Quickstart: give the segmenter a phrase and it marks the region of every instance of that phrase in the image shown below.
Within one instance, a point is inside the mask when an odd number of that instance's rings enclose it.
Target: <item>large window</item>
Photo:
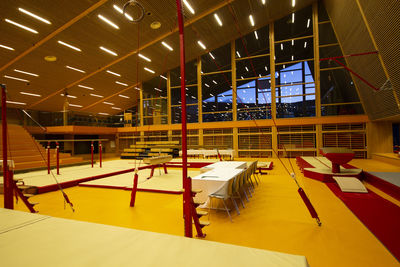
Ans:
[[[160,77],[156,77],[144,83],[143,84],[143,124],[145,125],[168,124],[167,103],[167,82],[164,78]]]

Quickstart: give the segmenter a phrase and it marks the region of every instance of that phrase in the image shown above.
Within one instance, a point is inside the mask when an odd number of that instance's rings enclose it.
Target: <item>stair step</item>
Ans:
[[[24,194],[23,193],[24,197],[29,198],[35,196],[34,194]]]
[[[34,206],[39,204],[39,202],[35,202],[31,203],[29,202],[30,205]]]
[[[204,204],[205,202],[204,201],[202,202],[195,201],[192,203],[196,206],[194,207],[197,207]]]
[[[210,222],[208,221],[199,221],[200,227],[202,228],[206,226],[209,226],[210,224]]]
[[[196,209],[196,213],[198,217],[204,216],[208,215],[208,212],[207,211],[197,210]]]

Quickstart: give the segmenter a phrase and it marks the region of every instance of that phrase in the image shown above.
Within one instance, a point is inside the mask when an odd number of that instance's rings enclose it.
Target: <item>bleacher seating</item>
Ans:
[[[47,160],[47,156],[46,149],[35,140],[22,126],[13,124],[8,124],[8,159],[14,160],[15,166],[15,170],[20,170],[44,168],[47,167],[47,164],[43,157]],[[78,157],[73,157],[68,153],[59,153],[60,165],[68,165],[77,164],[85,162],[82,158]],[[51,149],[50,155],[51,157],[51,166],[56,166],[56,153],[55,149]],[[2,144],[2,131],[0,137],[0,149],[2,150],[3,145]],[[2,159],[2,153],[0,153],[0,159]]]
[[[121,156],[122,159],[139,159],[157,156],[164,156],[171,155],[175,157],[179,156],[179,147],[180,149],[179,141],[137,141],[135,145],[131,145],[130,148],[125,148]]]

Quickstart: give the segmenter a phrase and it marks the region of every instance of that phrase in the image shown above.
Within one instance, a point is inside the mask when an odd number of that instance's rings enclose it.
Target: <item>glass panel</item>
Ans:
[[[318,4],[318,20],[321,21],[328,21],[330,19],[322,2],[323,1],[319,1]]]
[[[315,100],[305,100],[305,96],[291,96],[287,97],[276,98],[277,105],[276,103],[277,109],[277,118],[282,118],[305,117],[310,117],[315,116]]]
[[[267,26],[252,32],[248,34],[242,38],[240,38],[235,41],[236,51],[236,58],[254,56],[254,55],[269,54],[269,30]]]
[[[275,35],[275,39],[276,41],[299,37],[304,36],[312,35],[313,33],[312,11],[312,7],[310,6],[289,15],[279,20],[274,23]]]
[[[144,98],[151,98],[163,96],[166,97],[167,95],[167,81],[164,79],[160,77],[155,77],[145,82],[143,82],[143,94]],[[165,74],[163,74],[164,76],[165,78]]]
[[[232,114],[231,112],[228,112],[224,113],[217,113],[207,114],[203,114],[203,122],[207,122],[224,121],[232,121]]]
[[[266,76],[270,74],[270,63],[269,56],[264,57],[242,60],[236,61],[236,71],[237,79],[249,78],[253,77]]]
[[[230,70],[231,68],[231,50],[229,42],[228,44],[217,49],[216,49],[210,53],[205,54],[201,56],[202,66],[202,70],[204,73],[220,71],[225,70]]]
[[[198,122],[198,106],[196,105],[191,105],[187,106],[187,122],[190,123],[194,123]],[[181,106],[175,106],[171,108],[171,112],[172,116],[171,120],[173,124],[177,124],[181,123]]]
[[[276,55],[275,62],[277,63],[288,62],[296,60],[311,59],[314,57],[313,50],[313,38],[305,38],[307,39],[293,40],[281,43],[275,43],[275,57]]]
[[[187,86],[186,89],[186,104],[194,104],[198,102],[197,97],[197,85],[195,86]],[[171,105],[180,105],[181,103],[181,88],[171,88]]]
[[[164,124],[168,124],[167,119],[167,117],[152,117],[148,118],[148,117],[143,119],[144,121],[144,125],[153,125]]]
[[[203,112],[207,112],[230,111],[231,113],[232,107],[232,98],[231,77],[231,73],[220,73],[222,74],[204,75],[202,78],[202,96],[203,102],[202,104],[203,108]],[[216,115],[216,120],[232,120],[232,116],[224,116]],[[209,121],[208,117],[214,118],[214,115],[213,116],[205,115],[203,116],[203,121]]]
[[[344,69],[338,69],[332,70],[321,71],[321,104],[339,103],[354,102],[359,102],[359,98],[353,81],[348,71]]]
[[[322,59],[326,58],[342,56],[342,52],[339,45],[334,45],[336,46],[322,47],[320,49],[320,58]],[[326,68],[336,67],[340,67],[340,65],[333,60],[331,60],[327,59],[329,60],[324,60],[320,61],[320,67],[321,69]],[[346,64],[345,59],[341,58],[337,60],[346,66]]]
[[[363,108],[361,104],[350,104],[348,105],[340,105],[326,106],[322,106],[321,108],[321,112],[322,116],[332,116],[343,115],[347,115],[364,114]]]
[[[338,42],[335,35],[334,31],[331,25],[331,23],[324,23],[319,25],[319,41],[320,45],[330,44],[332,43],[336,43]]]
[[[197,60],[193,60],[191,61],[186,63],[185,70],[186,79],[186,83],[187,85],[196,84],[197,82]],[[180,76],[181,76],[180,67],[178,67],[170,71],[171,86],[180,86],[181,81]]]
[[[291,64],[276,65],[276,85],[287,85],[299,83],[305,83],[314,82],[314,61],[306,61],[297,63]]]
[[[242,120],[263,119],[270,118],[271,98],[270,78],[262,78],[254,80],[237,81],[237,119]]]

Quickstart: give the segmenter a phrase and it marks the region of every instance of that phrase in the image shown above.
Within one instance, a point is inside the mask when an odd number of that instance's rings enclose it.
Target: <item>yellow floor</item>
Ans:
[[[212,212],[209,219],[211,226],[204,228],[207,235],[205,240],[210,240],[301,255],[305,255],[311,267],[350,266],[399,266],[399,263],[369,231],[323,183],[303,177],[293,161],[298,180],[309,196],[321,218],[322,226],[318,227],[316,223],[310,216],[297,192],[296,183],[286,174],[282,165],[275,158],[274,163],[274,169],[267,175],[262,175],[262,184],[256,188],[255,194],[241,211],[241,216],[234,215],[232,224],[224,212]],[[32,201],[41,203],[37,206],[40,213],[58,217],[106,224],[178,235],[183,235],[182,202],[182,196],[162,194],[138,192],[135,208],[129,208],[130,192],[121,190],[79,187],[74,187],[65,190],[76,208],[76,212],[72,213],[68,207],[64,210],[62,197],[60,192],[52,192],[32,197]],[[22,210],[27,209],[19,202],[15,209]],[[359,164],[363,164],[364,160],[357,160]],[[386,171],[395,171],[394,167]],[[3,195],[0,200],[3,206]],[[283,161],[287,165],[287,158]]]

